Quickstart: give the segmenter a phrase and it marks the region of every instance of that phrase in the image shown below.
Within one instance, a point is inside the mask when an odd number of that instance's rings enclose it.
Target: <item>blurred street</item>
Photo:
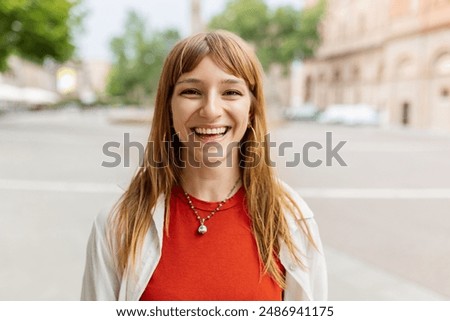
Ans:
[[[272,116],[271,140],[278,144],[272,151],[280,177],[297,190],[306,200],[316,215],[327,256],[330,282],[330,300],[450,300],[450,214],[450,135],[403,128],[393,129],[348,127],[284,121]],[[85,258],[85,247],[93,220],[101,209],[109,209],[120,195],[121,189],[126,187],[138,163],[137,148],[131,147],[130,167],[107,168],[101,165],[103,161],[112,161],[102,153],[103,144],[112,141],[120,143],[119,154],[124,155],[124,133],[130,133],[131,141],[145,143],[150,125],[133,121],[113,110],[68,110],[27,113],[13,113],[0,115],[0,255],[2,263],[0,269],[0,300],[78,300]],[[323,160],[322,166],[308,167],[302,162],[294,168],[286,166],[307,142],[317,142],[325,148],[320,150],[310,149],[309,161]],[[326,132],[332,132],[332,148],[342,141],[347,141],[338,153],[348,166],[342,166],[334,159],[331,166],[325,166]],[[278,149],[281,142],[293,142],[293,148]],[[138,117],[147,117],[146,112],[137,112]]]

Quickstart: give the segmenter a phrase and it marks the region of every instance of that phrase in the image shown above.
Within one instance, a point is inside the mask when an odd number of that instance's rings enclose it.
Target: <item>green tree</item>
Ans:
[[[263,0],[230,0],[227,4],[224,12],[212,18],[209,24],[210,27],[214,29],[225,29],[237,33],[242,37],[253,41],[257,43],[263,41],[266,37],[267,28],[270,21],[270,12],[268,7]]]
[[[227,4],[224,12],[212,18],[209,24],[209,28],[214,29],[225,29],[236,33],[256,46],[258,55],[264,67],[268,67],[271,63],[278,63],[287,67],[294,59],[304,59],[313,56],[315,50],[320,42],[320,37],[318,29],[321,18],[325,9],[325,0],[319,0],[317,5],[303,10],[298,10],[290,6],[285,6],[270,10],[263,0],[230,0]]]
[[[0,71],[6,70],[7,66],[7,59],[11,54],[15,54],[36,62],[41,63],[47,58],[51,58],[59,62],[63,62],[72,57],[75,47],[73,43],[73,33],[80,24],[85,13],[77,10],[80,4],[80,0],[1,0],[0,5]]]
[[[113,66],[108,80],[107,91],[110,95],[123,98],[124,101],[130,103],[142,103],[146,97],[152,96],[156,92],[159,76],[164,59],[170,49],[179,38],[178,32],[172,29],[161,31],[148,32],[144,18],[134,11],[130,11],[127,16],[124,33],[121,36],[115,37],[111,40],[110,45],[113,55]]]
[[[300,24],[299,33],[301,41],[301,55],[299,55],[299,58],[309,58],[314,56],[315,52],[321,41],[319,32],[320,24],[326,9],[326,0],[319,0],[317,4],[314,6],[301,11],[300,14]]]

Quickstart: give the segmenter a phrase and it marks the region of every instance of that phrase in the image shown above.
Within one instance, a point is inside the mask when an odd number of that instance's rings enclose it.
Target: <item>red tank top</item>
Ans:
[[[164,232],[161,258],[146,288],[141,296],[140,300],[172,301],[173,300],[212,301],[277,300],[282,300],[282,290],[270,276],[262,273],[262,266],[257,250],[256,242],[251,229],[251,222],[246,210],[245,201],[245,191],[242,187],[233,197],[229,199],[213,217],[205,222],[208,229],[207,233],[203,235],[197,233],[199,222],[189,205],[181,187],[173,187],[170,205],[170,214],[169,235]],[[218,206],[218,202],[205,202],[191,196],[192,201],[200,216],[205,217]]]

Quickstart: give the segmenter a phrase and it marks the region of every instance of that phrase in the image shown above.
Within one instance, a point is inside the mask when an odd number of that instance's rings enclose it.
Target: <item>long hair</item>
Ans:
[[[243,184],[246,194],[247,209],[250,217],[260,259],[264,267],[264,273],[269,273],[281,287],[285,286],[284,277],[277,264],[280,242],[284,242],[295,259],[302,265],[300,256],[292,241],[283,211],[288,211],[299,219],[303,218],[302,213],[294,201],[280,185],[270,164],[269,146],[265,138],[267,131],[262,79],[262,68],[253,50],[240,37],[225,31],[215,31],[195,35],[185,39],[176,44],[165,60],[160,79],[156,97],[153,120],[143,164],[137,171],[128,188],[114,208],[111,218],[111,234],[116,247],[118,272],[123,274],[126,269],[132,269],[136,264],[144,238],[151,225],[153,210],[160,196],[165,194],[165,224],[168,231],[170,195],[173,186],[180,184],[181,168],[178,163],[180,144],[173,130],[170,103],[176,82],[182,74],[192,71],[204,57],[209,56],[223,70],[240,78],[244,79],[251,93],[250,119],[251,125],[244,135],[240,149],[240,168]],[[314,244],[309,231],[305,224],[300,224],[310,241]]]

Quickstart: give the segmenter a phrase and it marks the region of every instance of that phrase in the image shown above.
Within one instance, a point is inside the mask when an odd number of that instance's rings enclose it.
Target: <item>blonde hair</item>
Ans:
[[[143,164],[138,170],[133,178],[129,187],[117,204],[111,216],[111,235],[116,246],[118,272],[120,273],[135,266],[145,236],[151,226],[153,210],[160,195],[165,195],[165,211],[166,233],[168,229],[170,196],[173,185],[180,184],[181,168],[177,163],[180,144],[172,128],[170,104],[175,84],[182,74],[193,70],[204,57],[208,56],[225,71],[245,80],[252,95],[250,111],[251,128],[247,130],[243,138],[242,142],[256,142],[252,147],[252,153],[260,158],[250,157],[248,148],[241,148],[241,164],[240,169],[246,194],[247,209],[252,221],[252,227],[260,258],[264,266],[264,273],[269,273],[281,287],[285,286],[284,277],[278,266],[277,261],[281,241],[285,243],[293,257],[301,264],[301,260],[293,243],[283,212],[287,210],[300,221],[304,217],[295,202],[279,183],[270,165],[270,158],[268,144],[264,138],[267,131],[262,79],[262,68],[252,49],[240,37],[225,31],[215,31],[191,36],[177,43],[165,60],[158,87],[151,130]],[[310,241],[314,244],[306,224],[299,224]]]

